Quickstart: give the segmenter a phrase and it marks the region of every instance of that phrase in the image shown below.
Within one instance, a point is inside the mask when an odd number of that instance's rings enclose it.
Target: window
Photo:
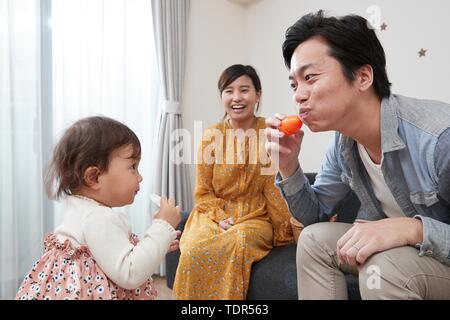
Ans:
[[[79,118],[99,114],[111,117],[123,122],[133,129],[141,140],[142,150],[141,172],[144,178],[141,184],[141,191],[133,205],[125,209],[136,233],[142,234],[150,217],[148,210],[151,178],[153,133],[158,114],[159,80],[154,47],[151,2],[147,0],[43,0],[39,1],[31,0],[14,1],[0,0],[0,198],[0,299],[12,299],[29,268],[42,252],[42,238],[45,232],[50,232],[61,221],[63,205],[46,200],[42,184],[42,171],[50,159],[52,148],[64,129]]]

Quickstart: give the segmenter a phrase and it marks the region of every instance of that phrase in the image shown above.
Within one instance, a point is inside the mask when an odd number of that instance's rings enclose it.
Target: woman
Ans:
[[[189,216],[180,243],[181,255],[174,285],[174,294],[177,299],[246,299],[252,264],[264,258],[274,246],[292,243],[293,239],[289,211],[278,190],[274,185],[274,174],[265,174],[270,164],[264,149],[264,137],[265,119],[254,115],[258,108],[262,94],[260,79],[252,66],[234,65],[225,70],[220,77],[218,86],[226,113],[222,122],[211,127],[205,131],[199,151],[195,197],[196,205]],[[258,152],[264,152],[264,162]]]

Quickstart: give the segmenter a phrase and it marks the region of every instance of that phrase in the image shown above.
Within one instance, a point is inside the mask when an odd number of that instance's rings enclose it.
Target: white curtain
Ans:
[[[75,120],[89,115],[102,115],[114,118],[127,124],[139,137],[142,147],[142,157],[140,168],[143,179],[141,190],[133,204],[125,209],[129,216],[135,233],[142,236],[151,219],[149,212],[150,201],[149,197],[152,178],[151,162],[154,125],[156,119],[159,94],[159,83],[154,45],[151,3],[147,0],[79,0],[75,1],[53,0],[53,14],[52,19],[53,39],[53,131],[56,137],[60,136],[63,130]],[[57,204],[55,223],[58,224],[61,219],[61,204]]]
[[[38,0],[0,0],[0,260],[0,299],[13,299],[25,274],[42,251],[42,240],[44,221],[44,213],[42,209],[41,155],[40,82],[40,45],[39,24],[40,8]]]
[[[13,298],[23,278],[34,262],[42,253],[42,239],[44,234],[61,222],[63,205],[52,201],[48,211],[42,184],[42,170],[49,155],[46,146],[53,146],[66,127],[80,118],[93,115],[109,116],[127,124],[139,136],[142,146],[142,158],[140,169],[144,179],[135,202],[124,210],[129,216],[134,232],[141,236],[151,222],[149,194],[152,186],[152,147],[160,90],[157,64],[154,46],[151,1],[145,0],[0,0],[0,205],[0,258],[0,300]],[[40,10],[45,3],[51,3],[53,13],[51,21],[53,50],[49,53],[52,73],[48,76],[40,63],[47,58],[41,56]],[[49,86],[53,94],[49,99],[50,103],[44,103],[42,87]],[[45,217],[51,210],[55,216]],[[47,228],[48,220],[52,225]]]
[[[154,189],[157,194],[173,198],[185,210],[190,211],[192,207],[192,193],[188,167],[183,162],[177,161],[184,156],[178,154],[177,146],[183,145],[182,150],[187,150],[189,146],[189,141],[183,141],[180,131],[182,127],[181,104],[182,87],[185,71],[186,33],[190,0],[152,0],[153,15],[158,63],[161,76],[162,94],[162,108],[157,130],[158,134],[157,140]],[[160,274],[165,276],[165,262],[160,269]]]

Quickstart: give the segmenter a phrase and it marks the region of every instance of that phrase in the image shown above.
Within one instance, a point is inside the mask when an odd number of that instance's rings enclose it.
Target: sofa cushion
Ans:
[[[252,270],[249,288],[247,295],[248,300],[298,300],[296,261],[296,244],[279,247],[274,247],[266,257],[257,263],[253,265]],[[359,285],[357,275],[346,275],[348,296],[349,300],[360,300]]]
[[[297,289],[296,264],[296,244],[278,247],[274,247],[266,257],[257,263],[253,265],[252,269],[249,289],[247,295],[247,299],[252,300],[298,300]]]

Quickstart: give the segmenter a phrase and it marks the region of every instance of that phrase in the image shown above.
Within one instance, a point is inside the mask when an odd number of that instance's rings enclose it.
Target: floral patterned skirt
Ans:
[[[154,288],[152,279],[147,280],[143,285],[133,290],[129,290],[119,287],[106,276],[102,270],[96,263],[87,247],[83,246],[74,249],[68,239],[63,243],[59,242],[54,234],[50,234],[45,237],[44,243],[45,247],[45,253],[33,266],[31,271],[25,278],[15,298],[21,300],[40,299],[53,300],[51,299],[79,300],[151,300],[156,298],[157,294],[156,289]],[[136,244],[138,241],[137,236],[132,235],[130,239],[131,243]]]

